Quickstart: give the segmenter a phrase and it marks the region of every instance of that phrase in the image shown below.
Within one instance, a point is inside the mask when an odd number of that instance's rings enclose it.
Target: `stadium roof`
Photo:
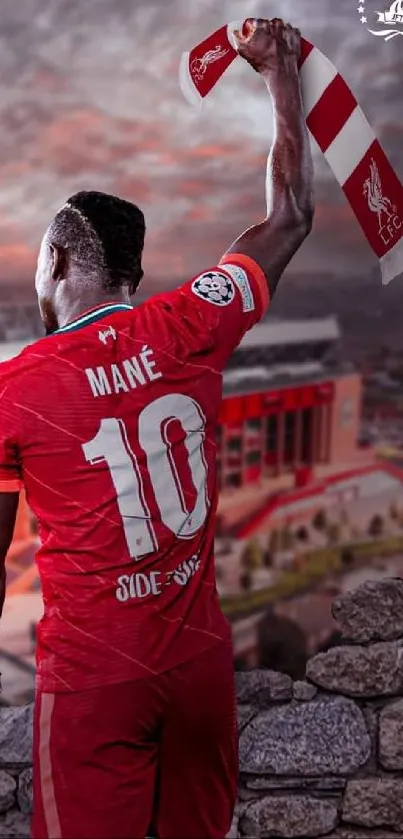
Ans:
[[[301,320],[268,320],[256,326],[243,338],[240,348],[252,348],[260,346],[274,346],[329,341],[337,341],[340,337],[340,331],[336,316],[331,316],[326,318]]]
[[[337,341],[340,337],[340,331],[336,317],[332,316],[327,318],[300,320],[269,320],[257,325],[245,335],[239,348],[251,349],[256,347],[288,345],[328,341]],[[0,343],[0,362],[5,361],[15,356],[28,344],[36,339],[32,338],[31,340]]]

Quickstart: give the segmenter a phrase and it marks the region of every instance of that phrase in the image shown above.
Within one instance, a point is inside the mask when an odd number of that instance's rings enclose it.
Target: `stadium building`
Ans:
[[[224,397],[218,434],[218,459],[220,490],[239,488],[265,478],[275,478],[288,473],[297,473],[297,483],[307,482],[311,470],[319,466],[347,463],[356,459],[361,405],[361,378],[352,366],[341,360],[339,327],[336,318],[330,317],[325,319],[300,321],[266,321],[249,332],[231,359],[224,375]]]

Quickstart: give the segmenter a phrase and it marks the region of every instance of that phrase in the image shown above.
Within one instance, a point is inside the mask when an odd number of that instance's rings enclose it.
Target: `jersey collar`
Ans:
[[[133,308],[131,305],[122,303],[117,304],[113,303],[108,303],[91,309],[82,313],[69,323],[57,330],[51,334],[59,334],[74,331],[89,325],[108,315],[116,313],[120,311],[129,310]]]

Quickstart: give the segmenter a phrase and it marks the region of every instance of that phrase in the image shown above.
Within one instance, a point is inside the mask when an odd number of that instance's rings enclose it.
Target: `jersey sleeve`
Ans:
[[[189,355],[212,354],[218,367],[224,367],[233,350],[239,345],[245,333],[263,317],[269,305],[269,295],[266,277],[258,264],[252,259],[244,255],[231,253],[225,255],[218,265],[202,273],[181,287],[163,296],[164,304],[169,308],[183,343],[186,332],[187,350]]]
[[[21,474],[21,470],[15,423],[15,413],[9,400],[8,393],[8,388],[2,382],[0,377],[0,492],[19,492],[23,485]]]

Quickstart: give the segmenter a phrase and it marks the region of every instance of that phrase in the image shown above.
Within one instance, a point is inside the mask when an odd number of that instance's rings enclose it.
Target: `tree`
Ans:
[[[340,527],[339,523],[335,522],[330,522],[327,527],[327,539],[329,545],[335,545],[339,543],[341,534],[340,531]]]
[[[392,521],[398,521],[399,519],[399,509],[395,501],[390,504],[389,511],[389,516]]]
[[[312,526],[319,532],[325,531],[327,526],[327,517],[326,513],[323,509],[319,509],[315,515],[312,522]]]
[[[285,527],[283,531],[283,551],[292,551],[295,546],[295,536],[293,532],[289,527]]]
[[[300,626],[291,619],[268,612],[262,619],[257,628],[259,667],[280,671],[287,674],[294,679],[304,679],[305,669],[308,656],[307,649],[307,642],[304,632]]]
[[[278,553],[281,549],[281,535],[279,530],[275,528],[271,531],[270,531],[268,543],[268,550],[270,554],[274,554]]]
[[[375,514],[370,521],[368,528],[368,535],[374,538],[378,538],[383,535],[384,531],[384,521],[383,517],[379,514]]]
[[[307,542],[309,539],[309,533],[307,527],[303,525],[302,525],[297,528],[295,535],[297,540],[301,542]]]
[[[341,563],[343,568],[349,568],[353,565],[354,561],[354,551],[349,548],[344,548],[341,553]]]
[[[251,591],[252,583],[252,576],[250,572],[246,571],[240,575],[239,582],[240,587],[242,591],[247,592]]]
[[[269,569],[273,568],[274,564],[273,556],[270,552],[270,551],[266,550],[264,553],[264,568]]]
[[[234,657],[234,668],[235,672],[244,672],[249,670],[247,659],[244,656],[240,655]]]
[[[257,570],[263,566],[264,556],[263,550],[258,540],[256,539],[251,539],[245,546],[241,555],[241,564],[243,568],[249,571]]]

